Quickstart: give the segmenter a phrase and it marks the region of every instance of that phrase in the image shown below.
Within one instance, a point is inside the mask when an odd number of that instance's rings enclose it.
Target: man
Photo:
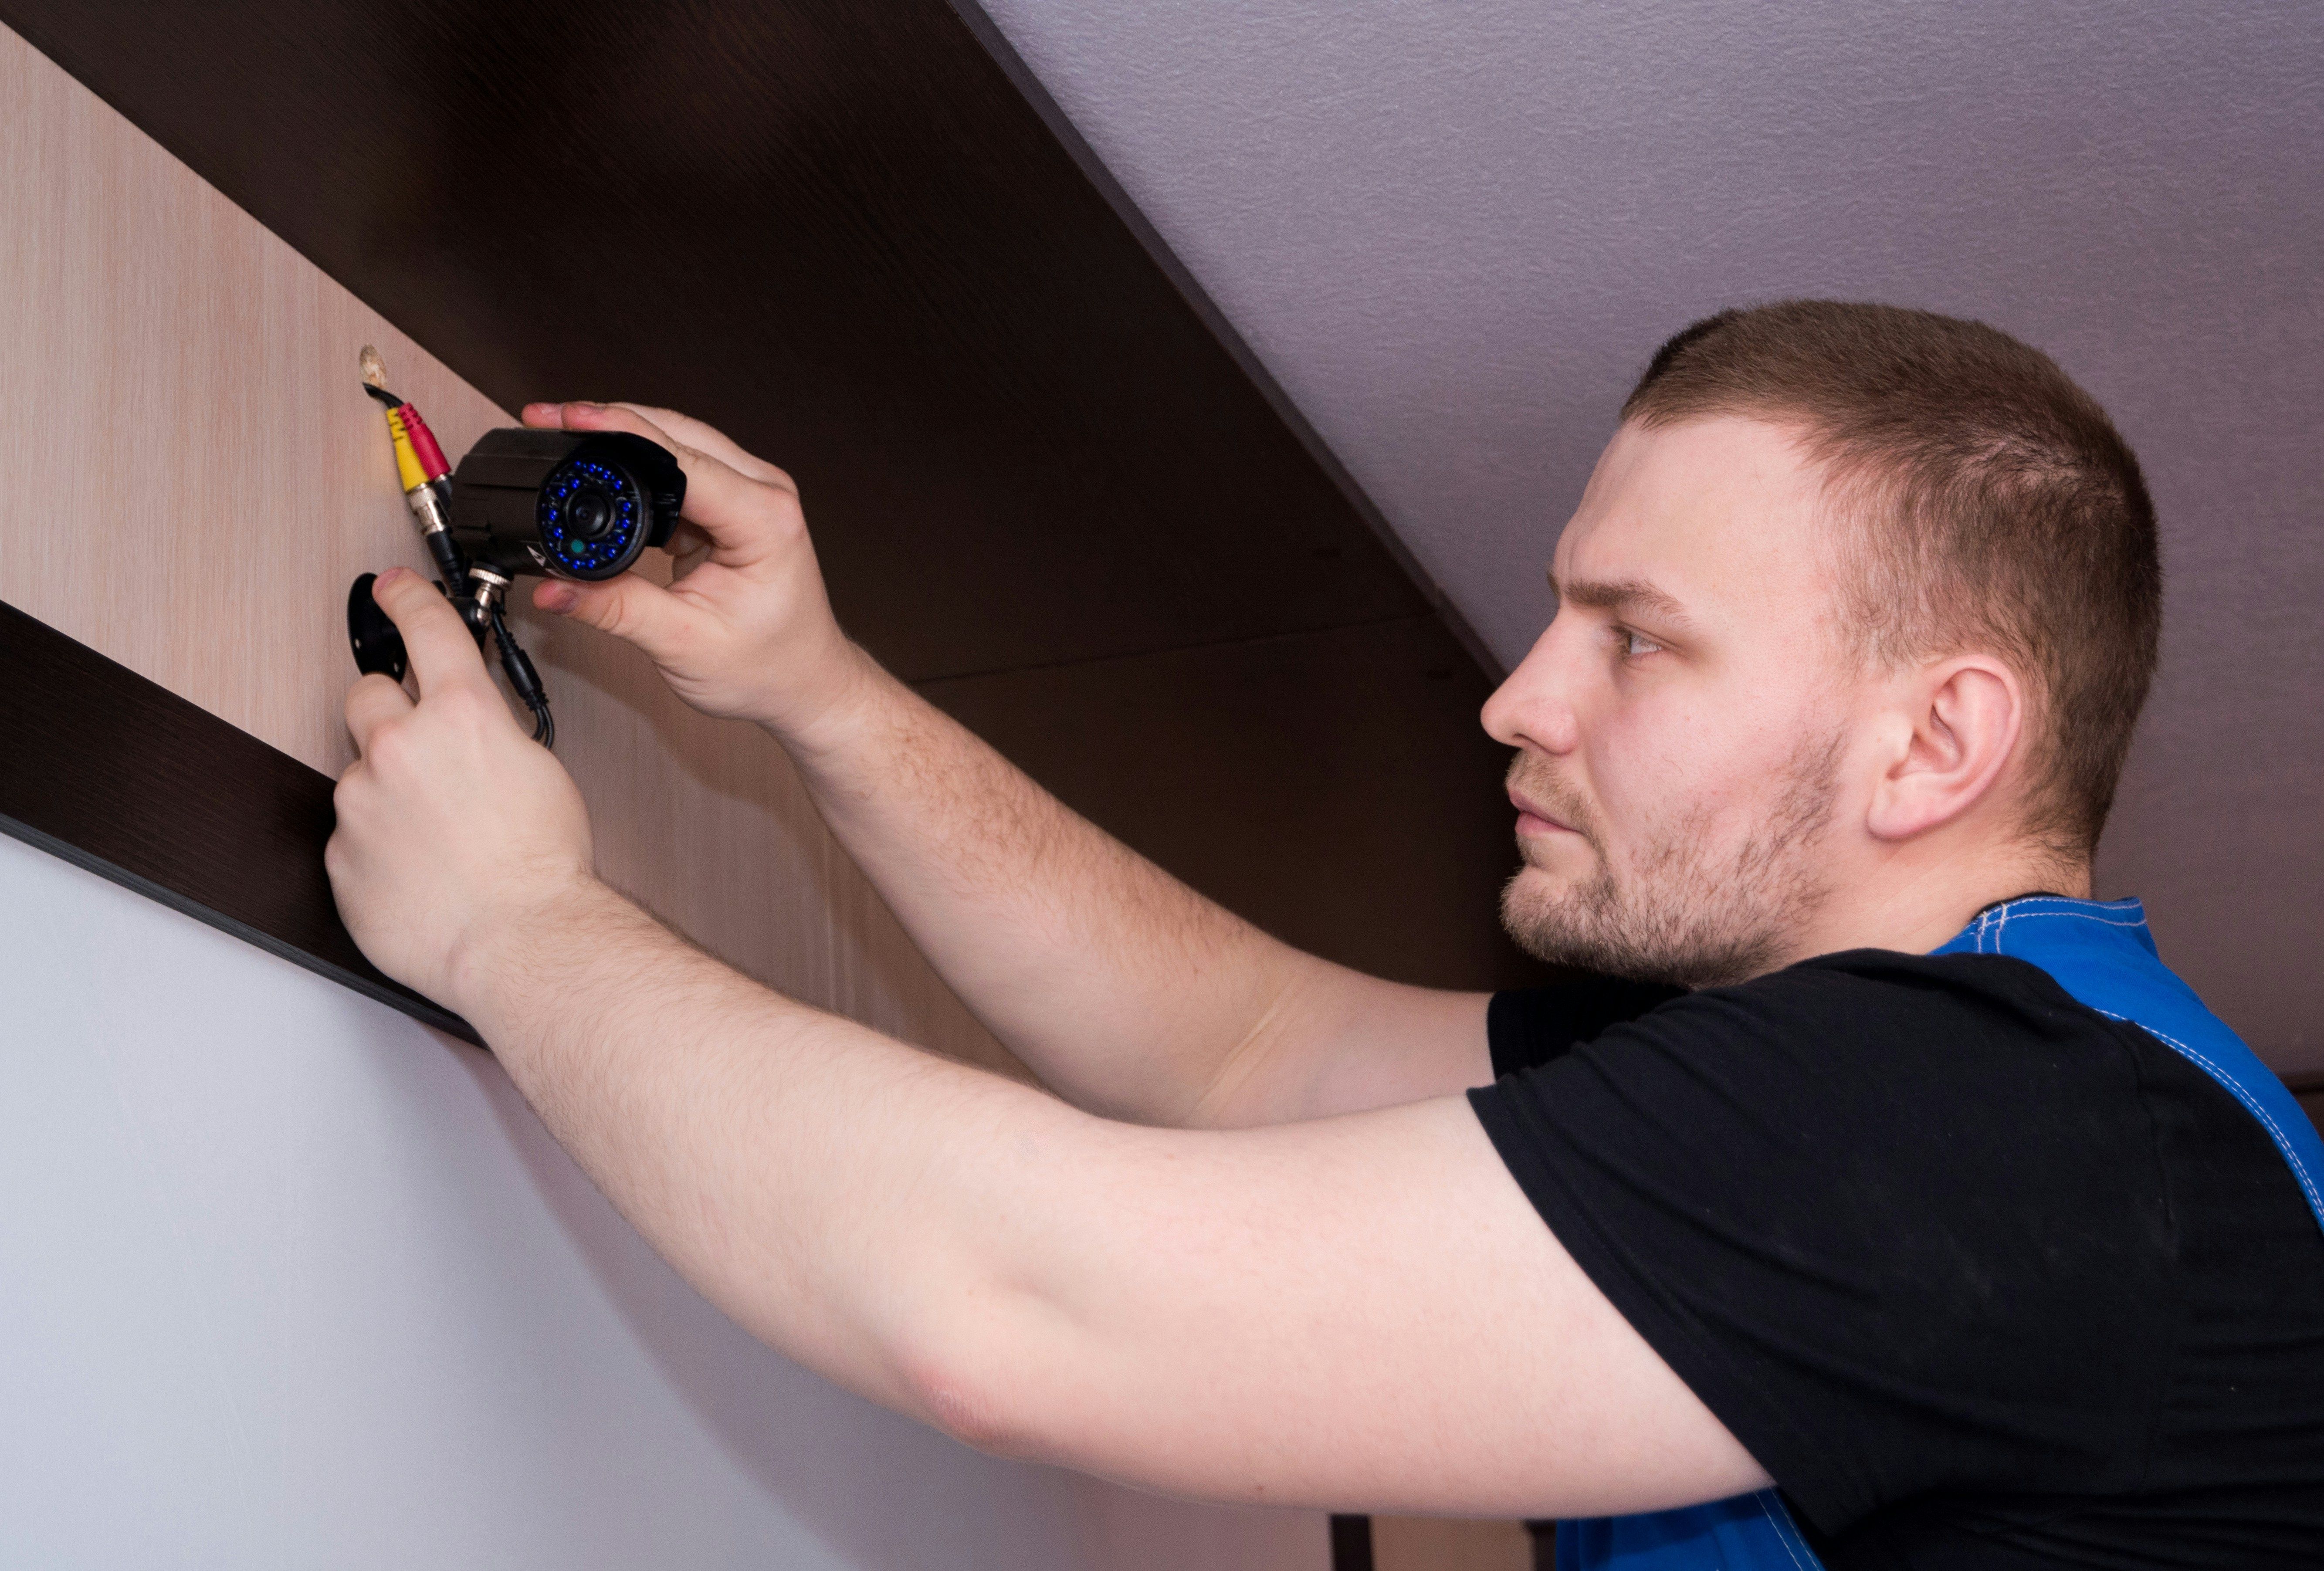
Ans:
[[[2089,861],[2155,658],[2161,592],[2152,512],[2134,459],[2097,406],[2043,356],[1985,327],[1891,308],[1796,302],[1698,322],[1655,356],[1549,564],[1555,615],[1483,716],[1508,745],[1522,865],[1504,901],[1509,929],[1543,956],[1623,977],[1493,999],[1388,984],[1294,952],[1215,908],[1077,818],[850,645],[831,617],[790,481],[697,422],[625,405],[532,405],[529,422],[644,433],[678,452],[690,484],[676,583],[542,584],[534,602],[633,642],[696,708],[765,725],[787,747],[827,823],[958,993],[1065,1101],[926,1055],[771,993],[692,950],[594,879],[583,806],[553,757],[525,741],[445,603],[408,572],[378,587],[410,646],[420,697],[368,677],[346,704],[362,757],[342,781],[328,864],[348,925],[383,970],[466,1015],[560,1141],[674,1266],[756,1335],[836,1381],[978,1446],[1197,1496],[1341,1508],[1567,1518],[1561,1551],[1580,1566],[2312,1566],[2324,1559],[2324,1153],[2266,1072],[2152,957],[2135,902],[2090,902]]]

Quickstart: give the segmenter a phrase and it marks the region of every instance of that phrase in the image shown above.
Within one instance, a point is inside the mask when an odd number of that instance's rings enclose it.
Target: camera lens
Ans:
[[[567,531],[574,536],[586,541],[600,540],[612,530],[614,520],[614,508],[611,498],[595,486],[585,486],[576,490],[566,502],[564,521]]]
[[[470,512],[521,572],[539,571],[579,581],[610,580],[633,566],[646,547],[669,532],[662,513],[675,515],[683,489],[650,467],[656,488],[649,489],[626,460],[635,456],[623,441],[642,448],[649,458],[657,453],[683,479],[662,448],[618,432],[578,439],[570,433],[519,430],[494,434],[503,447],[518,449],[500,471],[491,467],[505,455],[479,448],[462,462],[475,472],[466,482]],[[512,458],[552,457],[546,439],[576,443],[543,473],[518,471]],[[513,515],[530,492],[529,519]],[[464,523],[473,535],[479,522]],[[456,477],[456,501],[463,494]]]

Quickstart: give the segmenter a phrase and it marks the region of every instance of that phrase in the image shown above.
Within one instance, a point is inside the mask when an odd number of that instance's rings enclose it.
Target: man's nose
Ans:
[[[1531,744],[1548,753],[1560,754],[1572,751],[1577,739],[1575,715],[1561,670],[1561,642],[1554,622],[1518,665],[1488,699],[1480,716],[1485,730],[1499,742],[1513,748]]]

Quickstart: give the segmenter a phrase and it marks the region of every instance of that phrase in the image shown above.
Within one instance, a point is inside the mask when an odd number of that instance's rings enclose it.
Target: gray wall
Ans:
[[[0,839],[0,1561],[9,1567],[782,1567],[803,1571],[1220,1566],[1322,1567],[1326,1548],[1318,1516],[1200,1508],[979,1455],[830,1387],[747,1339],[662,1266],[553,1144],[489,1059],[258,950],[11,840]]]
[[[2100,864],[2106,892],[2145,894],[2165,956],[2280,1066],[2324,1077],[2324,5],[2137,1],[1916,6],[1808,0],[987,0],[988,9],[1093,147],[1506,663],[1523,654],[1546,615],[1539,573],[1634,374],[1662,337],[1717,307],[1797,293],[1876,299],[1986,319],[2052,353],[2107,403],[2143,456],[2163,517],[2170,581],[2164,670]]]

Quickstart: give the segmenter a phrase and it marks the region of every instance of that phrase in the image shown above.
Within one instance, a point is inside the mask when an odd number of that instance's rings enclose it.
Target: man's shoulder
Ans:
[[[1510,1156],[1520,1121],[1533,1162],[1561,1166],[1612,1140],[1640,1154],[1670,1139],[1659,1160],[1710,1182],[1715,1169],[1747,1170],[1761,1184],[1797,1183],[1803,1193],[1856,1185],[1916,1194],[1936,1212],[1985,1213],[1996,1193],[2043,1194],[2051,1206],[2114,1232],[2124,1249],[2167,1236],[2173,1203],[2214,1182],[2191,1183],[2190,1169],[2227,1166],[2248,1186],[2280,1187],[2290,1179],[2261,1127],[2224,1087],[2135,1024],[2085,1005],[2030,962],[1992,954],[1915,955],[1862,948],[1819,956],[1742,983],[1666,996],[1600,1029],[1474,1098],[1489,1129]]]
[[[1917,955],[1868,947],[1823,955],[1738,984],[1689,992],[1630,984],[1574,984],[1497,997],[1492,1013],[1495,1072],[1542,1081],[1523,1097],[1597,1123],[1617,1104],[1723,1136],[1748,1123],[1760,1141],[1812,1150],[1819,1164],[1861,1162],[1900,1172],[1923,1162],[1948,1169],[1968,1149],[1992,1170],[2018,1171],[2056,1192],[2095,1172],[2166,1179],[2196,1165],[2232,1168],[2247,1183],[2273,1188],[2290,1179],[2264,1128],[2224,1086],[2136,1023],[2089,1006],[2031,961],[1997,954]]]
[[[1930,1056],[1956,1075],[1974,1066],[1981,1048],[2014,1058],[2045,1045],[2117,1050],[2126,1040],[2124,1024],[2080,1004],[2039,967],[2018,958],[1991,954],[1916,955],[1864,947],[1820,956],[1740,983],[1695,991],[1598,977],[1497,994],[1489,1014],[1497,1075],[1537,1066],[1578,1049],[1655,1043],[1668,1051],[1710,1051],[1757,1045],[1786,1058],[1811,1054],[1825,1071],[1863,1058],[1902,1071],[1917,1057]]]
[[[1762,998],[1791,1002],[1833,1001],[1877,1011],[1926,1009],[1932,1005],[1980,1010],[2000,1009],[2009,1018],[2029,1010],[2045,1021],[2062,1010],[2104,1022],[2106,1018],[2079,1003],[2042,967],[2017,956],[1990,953],[1914,954],[1875,947],[1832,951],[1730,986],[1687,994],[1692,1000],[1742,991]]]
[[[2312,1460],[2282,1441],[2324,1411],[2315,1306],[2324,1302],[2324,1241],[2260,1124],[2200,1069],[2136,1026],[2081,1005],[2039,967],[2007,956],[1858,951],[1825,956],[1746,983],[1666,998],[1535,1068],[1471,1095],[1484,1128],[1544,1219],[1601,1291],[1812,1516],[1834,1532],[1932,1492],[2048,1492],[2065,1502],[2200,1489],[2209,1456],[2231,1453],[2255,1474],[2312,1477]],[[2140,1527],[2169,1533],[2168,1512],[2141,1505]]]

